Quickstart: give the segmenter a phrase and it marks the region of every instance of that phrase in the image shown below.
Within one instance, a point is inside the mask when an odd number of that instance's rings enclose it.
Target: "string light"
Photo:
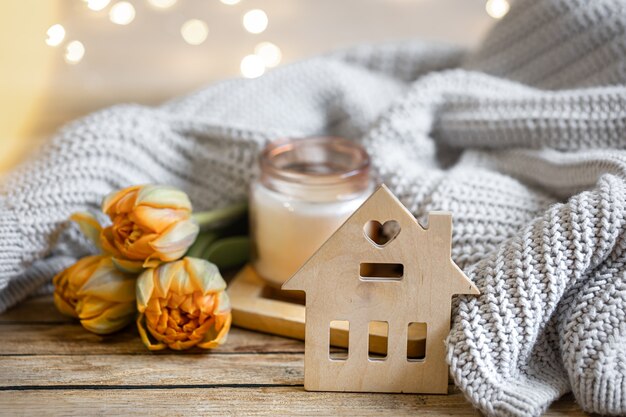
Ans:
[[[198,45],[204,42],[207,38],[209,31],[208,25],[204,21],[197,19],[191,19],[184,23],[181,28],[181,34],[184,40],[188,43],[192,45]]]
[[[268,18],[266,14],[263,10],[258,9],[254,9],[247,12],[243,17],[243,25],[246,30],[251,33],[255,34],[262,33],[267,28],[268,24]]]
[[[90,10],[95,11],[100,11],[107,7],[109,4],[111,0],[86,0],[87,6]]]
[[[262,75],[265,71],[265,66],[263,62],[262,58],[256,55],[252,54],[253,55],[248,55],[243,58],[240,65],[241,74],[247,78],[256,78]]]
[[[239,3],[241,1],[239,0],[220,0],[223,4],[228,5],[235,5]]]
[[[85,46],[79,41],[75,40],[68,43],[66,47],[65,56],[65,61],[69,64],[76,64],[80,62],[83,58],[85,53]]]
[[[254,50],[255,55],[259,56],[263,62],[266,67],[271,68],[276,66],[281,62],[282,54],[280,48],[274,44],[269,42],[262,42],[257,45]]]
[[[487,14],[493,18],[498,19],[502,18],[509,12],[510,6],[507,0],[487,0],[485,7]]]
[[[160,9],[165,9],[169,8],[173,6],[177,3],[177,0],[148,0],[149,3],[153,6]]]
[[[65,37],[66,33],[64,27],[60,24],[54,24],[48,29],[46,33],[47,37],[45,41],[47,45],[56,47],[62,43]]]
[[[109,12],[109,17],[112,22],[119,25],[126,25],[130,23],[134,20],[135,16],[135,10],[134,6],[130,3],[125,1],[120,1],[112,6]]]

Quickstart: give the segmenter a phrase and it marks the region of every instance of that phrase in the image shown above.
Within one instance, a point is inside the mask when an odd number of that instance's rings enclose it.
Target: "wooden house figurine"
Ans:
[[[420,393],[448,393],[448,367],[446,362],[444,341],[450,331],[451,309],[451,297],[455,294],[479,294],[478,290],[451,259],[451,214],[441,212],[430,212],[427,228],[423,228],[395,196],[383,184],[363,204],[281,288],[288,290],[301,290],[306,292],[305,354],[305,389],[315,391],[389,392]],[[330,342],[330,325],[337,321],[347,322],[348,334],[348,356],[337,359],[331,357]],[[386,324],[387,336],[386,356],[374,356],[368,347],[369,333],[374,324]],[[408,328],[420,325],[425,331],[425,355],[411,359],[407,354]]]

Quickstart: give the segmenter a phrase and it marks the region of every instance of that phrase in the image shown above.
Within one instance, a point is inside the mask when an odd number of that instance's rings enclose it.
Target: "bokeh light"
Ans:
[[[52,46],[57,46],[61,44],[65,38],[66,32],[64,27],[60,24],[54,24],[48,29],[46,33],[47,37],[45,41],[47,45]]]
[[[253,55],[248,55],[243,58],[240,65],[241,74],[247,78],[256,78],[262,75],[265,71],[265,66],[262,58],[256,55],[252,54]]]
[[[68,43],[66,47],[65,57],[65,61],[70,64],[76,64],[80,62],[83,58],[85,53],[85,46],[79,41],[75,40]]]
[[[130,2],[122,1],[117,3],[112,6],[109,12],[109,17],[112,22],[119,25],[126,25],[130,23],[134,20],[136,11],[134,7]]]
[[[169,8],[173,6],[177,3],[177,0],[148,0],[148,3],[153,6],[160,9],[165,9]]]
[[[187,21],[182,25],[181,30],[181,34],[184,40],[188,43],[192,45],[198,45],[204,42],[207,38],[209,31],[208,25],[204,21],[197,19],[192,19]]]
[[[111,0],[86,0],[87,6],[90,10],[95,11],[100,11],[107,7],[110,4]]]
[[[277,66],[280,62],[282,58],[282,53],[279,47],[274,44],[270,42],[262,42],[257,45],[254,50],[255,55],[259,56],[263,61],[265,66],[269,68]]]
[[[230,5],[235,5],[241,2],[239,1],[241,0],[220,0],[223,4]]]
[[[510,6],[507,0],[487,0],[485,7],[487,14],[493,18],[498,19],[502,18],[509,12]]]
[[[258,9],[254,9],[247,12],[243,17],[243,25],[246,30],[251,33],[255,34],[262,33],[267,28],[268,24],[268,19],[267,14],[262,10]]]

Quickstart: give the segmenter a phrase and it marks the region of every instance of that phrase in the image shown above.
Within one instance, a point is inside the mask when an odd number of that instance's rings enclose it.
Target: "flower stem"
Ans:
[[[192,214],[192,217],[196,222],[200,226],[201,230],[213,230],[221,228],[231,224],[242,218],[246,215],[248,206],[247,203],[243,202],[222,208],[203,212],[196,212]]]

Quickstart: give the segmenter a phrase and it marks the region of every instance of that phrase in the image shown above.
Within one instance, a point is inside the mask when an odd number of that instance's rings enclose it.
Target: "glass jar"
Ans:
[[[275,287],[279,287],[297,271],[304,263],[365,200],[373,192],[373,184],[370,178],[370,159],[364,148],[356,143],[339,137],[313,137],[300,139],[284,139],[269,143],[260,155],[260,177],[251,185],[250,202],[250,225],[253,244],[252,263],[256,271],[265,281]]]

